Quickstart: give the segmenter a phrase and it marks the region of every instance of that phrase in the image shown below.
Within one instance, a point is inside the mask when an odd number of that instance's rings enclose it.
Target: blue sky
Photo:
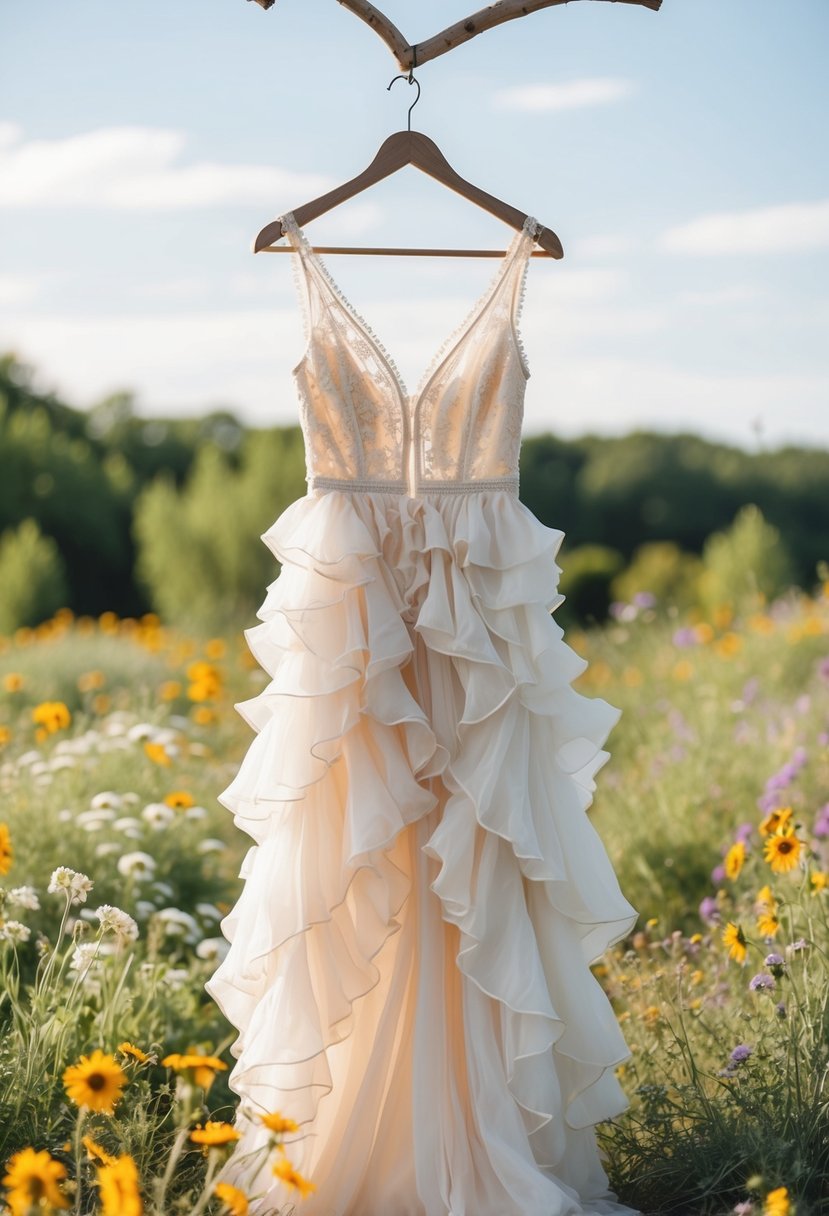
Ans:
[[[566,258],[531,262],[522,329],[530,367],[525,432],[621,434],[635,427],[693,431],[752,449],[789,442],[829,446],[829,161],[827,157],[829,6],[825,0],[664,0],[661,12],[600,0],[574,0],[493,30],[418,70],[423,92],[412,125],[433,137],[458,171],[556,230]],[[382,42],[334,0],[279,0],[269,13],[244,0],[149,0],[129,7],[106,0],[7,0],[0,15],[4,70],[0,91],[0,349],[13,349],[38,369],[39,383],[83,407],[120,388],[135,390],[139,413],[185,415],[225,406],[257,426],[297,420],[291,371],[304,341],[289,257],[251,254],[251,240],[267,221],[362,170],[386,135],[404,126],[411,93],[403,81],[386,91],[397,68]],[[411,385],[493,275],[492,261],[331,257],[330,270],[391,352]],[[511,234],[499,221],[410,168],[308,226],[315,243],[480,244],[504,248]],[[382,7],[412,40],[425,38],[479,6],[480,1],[384,0]]]

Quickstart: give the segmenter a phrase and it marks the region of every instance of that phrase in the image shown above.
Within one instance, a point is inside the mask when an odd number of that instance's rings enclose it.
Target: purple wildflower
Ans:
[[[750,822],[743,822],[738,827],[735,834],[735,841],[745,843],[754,831],[754,825]]]
[[[785,961],[782,955],[773,951],[767,955],[764,960],[764,965],[771,967],[781,967],[785,965]]]
[[[741,695],[742,702],[746,705],[751,704],[756,697],[759,690],[759,681],[757,677],[751,677],[744,685]]]
[[[641,591],[635,593],[633,597],[633,603],[639,608],[647,609],[655,607],[657,600],[655,595],[648,591]]]
[[[709,924],[716,923],[721,920],[721,916],[718,902],[715,897],[706,896],[701,902],[698,910],[701,919]]]
[[[814,821],[813,832],[815,836],[821,837],[825,837],[829,836],[829,803],[825,803],[818,811]]]
[[[691,627],[684,626],[676,630],[673,635],[672,639],[674,646],[681,648],[693,646],[697,644],[697,638],[695,630]]]
[[[732,1210],[734,1216],[751,1216],[755,1211],[754,1205],[750,1199],[736,1204]]]
[[[716,884],[723,882],[725,878],[725,869],[723,865],[719,863],[711,872],[711,881]]]
[[[773,990],[776,986],[775,980],[771,974],[764,973],[760,973],[751,978],[749,985],[749,990],[754,991]]]
[[[730,1054],[730,1059],[735,1063],[743,1063],[752,1053],[753,1048],[749,1045],[745,1044],[739,1044],[734,1048]]]
[[[826,656],[819,661],[817,670],[820,678],[828,682],[829,682],[829,656]]]

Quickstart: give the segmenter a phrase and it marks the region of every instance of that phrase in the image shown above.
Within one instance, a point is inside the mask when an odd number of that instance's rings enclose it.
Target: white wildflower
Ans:
[[[27,926],[16,920],[8,919],[0,923],[0,941],[8,941],[14,943],[24,943],[28,941],[31,935],[31,930]]]
[[[18,766],[27,766],[41,760],[41,752],[35,749],[32,749],[21,754],[18,758],[17,762]]]
[[[201,820],[207,817],[207,812],[205,808],[199,805],[195,805],[184,810],[184,817],[189,820]]]
[[[153,885],[153,889],[158,893],[168,899],[172,899],[174,892],[173,887],[168,883],[158,880]]]
[[[91,808],[96,809],[105,809],[115,811],[121,809],[122,803],[122,797],[113,791],[102,791],[92,797],[90,804]]]
[[[141,813],[142,818],[154,828],[160,828],[165,826],[171,822],[175,817],[173,809],[164,803],[155,802],[146,805]]]
[[[116,819],[112,826],[126,836],[133,838],[137,838],[143,836],[143,830],[139,820],[131,816],[124,816]]]
[[[7,896],[9,902],[18,906],[31,910],[38,910],[40,906],[39,898],[35,888],[31,886],[21,886],[9,890]]]
[[[88,822],[105,822],[110,821],[115,818],[115,811],[106,808],[88,810],[77,815],[75,822],[84,827]]]
[[[174,936],[182,936],[191,941],[197,941],[200,936],[200,931],[196,921],[189,913],[174,907],[167,907],[158,911],[156,915],[165,927],[168,933]]]
[[[93,882],[87,876],[68,867],[59,867],[53,871],[47,890],[51,893],[57,893],[66,892],[70,894],[70,900],[72,904],[86,902],[86,897],[93,886]]]
[[[176,989],[180,988],[190,980],[190,974],[188,970],[183,968],[171,968],[166,971],[162,977],[163,982],[169,984],[172,988]]]
[[[195,952],[199,958],[213,962],[218,961],[224,958],[229,948],[229,943],[222,937],[216,937],[212,938],[206,938],[199,942],[196,948]]]
[[[129,728],[126,733],[129,740],[135,742],[149,740],[154,740],[159,729],[152,723],[140,722]]]
[[[196,849],[199,853],[203,854],[224,852],[226,847],[224,841],[214,838],[206,838],[197,843]]]
[[[114,854],[120,854],[122,846],[119,842],[111,841],[104,841],[95,846],[95,855],[98,857],[108,856]]]
[[[137,939],[139,931],[136,921],[127,913],[111,905],[103,905],[95,910],[95,914],[99,921],[102,932],[113,932],[120,941],[133,941]]]
[[[75,946],[70,961],[70,969],[79,973],[81,977],[85,976],[92,966],[98,962],[97,958],[99,942],[85,942]]]
[[[141,800],[140,796],[135,791],[128,791],[123,793],[121,797],[123,806],[128,807],[137,806]]]
[[[217,921],[221,919],[222,915],[221,911],[213,904],[206,902],[200,902],[195,905],[195,910],[202,918],[210,920]]]
[[[156,867],[156,860],[146,852],[136,851],[121,855],[117,863],[118,872],[126,877],[150,878]]]
[[[153,915],[156,911],[155,905],[151,902],[147,900],[137,900],[135,906],[136,912],[141,919],[146,920]]]

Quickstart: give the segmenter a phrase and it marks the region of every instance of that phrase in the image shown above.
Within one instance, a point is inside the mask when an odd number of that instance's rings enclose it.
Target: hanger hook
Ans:
[[[411,119],[412,111],[420,98],[421,87],[419,81],[415,78],[413,74],[416,63],[416,48],[412,47],[412,64],[407,75],[405,72],[394,77],[387,87],[389,91],[397,79],[406,79],[409,85],[414,84],[417,89],[417,94],[414,101],[408,110],[407,127],[408,131],[411,132]]]

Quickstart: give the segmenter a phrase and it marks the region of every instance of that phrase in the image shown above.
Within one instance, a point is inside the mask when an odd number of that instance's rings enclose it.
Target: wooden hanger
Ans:
[[[420,85],[410,72],[408,76],[396,76],[389,86],[397,79],[406,79],[418,86],[418,95],[409,110],[409,128],[390,135],[382,144],[373,160],[363,172],[331,191],[293,210],[294,218],[299,228],[408,165],[414,166],[519,231],[523,228],[527,214],[486,192],[464,179],[454,170],[433,140],[419,132],[411,130],[411,112],[419,99]],[[504,250],[453,249],[321,247],[314,250],[321,253],[356,253],[380,255],[480,257],[503,257]],[[284,235],[281,222],[277,219],[266,224],[253,241],[253,252],[293,252],[293,246],[272,244]],[[541,249],[533,252],[533,256],[563,257],[563,248],[558,237],[551,229],[544,227],[535,238]]]

